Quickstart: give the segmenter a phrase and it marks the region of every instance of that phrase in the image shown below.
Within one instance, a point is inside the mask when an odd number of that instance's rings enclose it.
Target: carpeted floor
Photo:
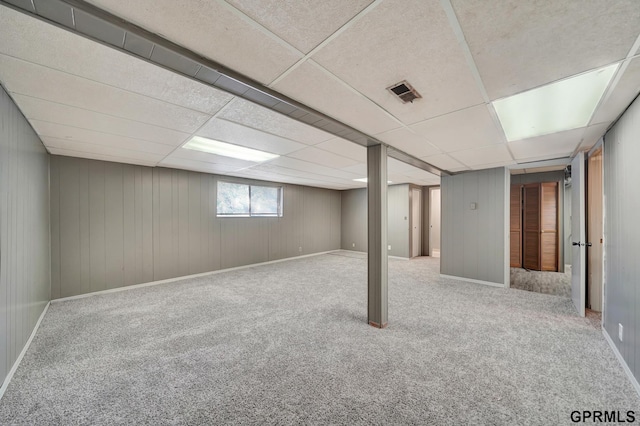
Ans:
[[[52,304],[32,344],[0,404],[0,424],[505,424],[570,424],[572,410],[640,410],[640,400],[597,326],[575,314],[569,299],[511,289],[503,289],[439,278],[439,259],[390,260],[389,327],[381,331],[366,325],[366,256],[336,253],[225,273],[168,284]]]
[[[522,269],[523,268],[511,268],[510,276],[512,288],[571,298],[571,266],[567,265],[564,273],[560,272],[546,272]]]

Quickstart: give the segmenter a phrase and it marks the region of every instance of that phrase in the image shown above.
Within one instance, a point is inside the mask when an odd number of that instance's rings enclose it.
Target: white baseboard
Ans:
[[[153,286],[163,284],[170,283],[187,279],[207,276],[227,272],[245,269],[265,265],[289,261],[303,258],[316,256],[341,251],[339,250],[331,250],[329,251],[321,252],[309,254],[252,264],[195,274],[167,279],[138,284],[93,292],[51,300],[51,303],[55,303],[106,294]]]
[[[8,387],[11,380],[28,349],[48,309],[50,302],[48,302],[35,325],[30,336],[15,362],[12,367],[5,379],[0,388],[0,401]]]
[[[432,249],[432,251],[431,256],[435,258],[440,258],[440,249]]]
[[[440,274],[440,277],[443,278],[453,279],[463,281],[479,284],[495,287],[505,288],[506,286],[504,284],[486,281],[467,278],[463,277]]]
[[[621,354],[610,336],[604,327],[602,329],[603,334],[623,368],[628,378],[640,397],[640,384],[631,371],[629,367]]]

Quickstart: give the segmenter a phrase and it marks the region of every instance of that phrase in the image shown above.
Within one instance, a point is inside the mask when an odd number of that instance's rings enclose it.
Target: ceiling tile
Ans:
[[[29,63],[0,54],[0,80],[10,92],[38,98],[93,111],[185,132],[193,132],[211,117],[210,115],[133,93],[41,66]]]
[[[322,165],[333,168],[338,168],[347,167],[358,163],[359,161],[313,147],[310,147],[288,154],[288,157],[295,158],[313,163]]]
[[[387,164],[387,168],[389,172],[393,172],[405,174],[406,173],[410,173],[420,169],[416,168],[416,167],[393,158],[388,158]]]
[[[522,160],[532,161],[553,158],[557,158],[571,155],[580,142],[586,128],[580,128],[563,132],[512,142],[508,144],[511,151],[518,162]]]
[[[501,161],[493,163],[483,164],[473,165],[475,166],[469,167],[473,170],[479,170],[495,168],[500,168],[510,166],[517,164],[518,163],[514,160],[509,160],[505,161]]]
[[[26,96],[13,94],[14,99],[22,112],[28,120],[38,120],[107,133],[135,138],[152,142],[176,146],[185,141],[189,134],[122,118],[112,116]]]
[[[236,170],[253,166],[259,163],[251,161],[242,160],[234,158],[207,153],[190,149],[181,148],[174,151],[168,156],[163,161],[184,160],[196,161],[205,163],[228,166],[229,170]]]
[[[223,110],[217,117],[234,122],[266,132],[303,143],[309,145],[313,145],[334,137],[333,135],[308,125],[256,104],[240,98],[236,98],[232,103]]]
[[[163,156],[168,154],[175,148],[170,145],[160,144],[122,136],[104,133],[46,122],[35,120],[30,120],[31,124],[41,139],[52,138],[89,145],[100,145],[107,148],[118,149],[123,149],[158,154]]]
[[[495,164],[499,163],[501,164],[506,163],[511,164],[514,162],[506,145],[502,144],[497,145],[492,145],[484,147],[450,153],[449,155],[462,163],[472,167],[482,165]]]
[[[314,146],[317,148],[327,151],[361,162],[366,162],[367,158],[367,153],[366,148],[354,143],[341,138],[335,138]]]
[[[376,135],[377,138],[386,143],[407,153],[416,157],[421,157],[438,154],[440,150],[429,142],[424,136],[419,135],[414,131],[405,127]]]
[[[277,173],[251,169],[245,169],[245,170],[228,173],[228,176],[235,176],[255,180],[282,183],[286,183],[311,186],[338,190],[352,188],[348,184],[342,183],[327,182],[319,179],[311,179],[298,176],[291,176],[279,174]]]
[[[65,156],[82,158],[113,162],[146,166],[153,167],[157,165],[157,161],[150,161],[142,159],[136,159],[111,155],[107,155],[103,154],[84,151],[77,151],[70,149],[64,149],[49,147],[48,149],[51,154]]]
[[[308,1],[283,2],[279,0],[269,0],[257,2],[253,0],[226,0],[232,5],[301,51],[307,53],[346,23],[372,2],[372,0],[351,0],[346,2],[342,0]]]
[[[617,0],[614,7],[609,1],[591,1],[571,0],[567,1],[545,0],[530,2],[518,0],[500,0],[489,2],[482,0],[452,0],[452,4],[488,93],[492,100],[513,94],[572,75],[617,61],[625,57],[635,41],[640,27],[640,10],[636,0]]]
[[[447,154],[439,154],[434,156],[422,157],[421,159],[426,162],[442,170],[451,171],[456,168],[465,167]]]
[[[24,60],[157,99],[206,113],[213,114],[231,100],[233,96],[215,88],[205,85],[119,51],[13,10],[8,10],[0,15],[0,34],[3,41],[0,45],[0,52]]]
[[[364,177],[352,172],[328,167],[289,157],[279,157],[267,163],[270,164],[287,168],[304,172],[308,172],[320,175],[346,179],[354,179]]]
[[[159,163],[158,166],[176,168],[189,170],[208,173],[219,174],[232,172],[238,170],[238,168],[230,165],[224,164],[212,163],[170,156]]]
[[[235,144],[267,152],[282,155],[290,153],[308,147],[306,145],[286,139],[235,123],[214,118],[197,131],[197,135],[224,142]]]
[[[88,155],[97,155],[113,157],[114,159],[109,161],[121,161],[118,159],[128,159],[130,162],[135,161],[143,161],[147,163],[156,163],[163,158],[165,154],[152,153],[132,150],[115,146],[110,146],[94,144],[79,141],[54,138],[45,136],[40,138],[49,150],[53,149],[69,151],[77,154],[73,156],[83,156],[86,154],[88,158],[95,158]]]
[[[605,123],[610,123],[616,119],[631,103],[640,92],[640,58],[636,58],[631,60],[624,73],[611,94],[597,109],[591,121],[592,124]]]
[[[284,94],[343,122],[359,130],[369,134],[375,134],[400,127],[400,124],[379,107],[335,77],[314,62],[309,60],[302,64],[277,83],[274,88]]]
[[[298,170],[280,166],[270,163],[263,164],[252,167],[250,170],[274,173],[285,176],[300,177],[320,181],[338,183],[348,184],[351,180],[324,174],[320,174],[307,171]]]
[[[302,57],[301,53],[265,30],[236,9],[221,1],[138,0],[134,2],[127,0],[89,0],[89,2],[99,7],[165,38],[224,65],[264,84],[269,83]]]
[[[364,163],[358,164],[351,166],[345,167],[340,170],[353,174],[354,178],[362,178],[367,177],[367,167],[366,160]]]
[[[409,126],[415,131],[425,137],[444,152],[450,152],[503,143],[503,136],[493,120],[487,106],[483,104],[477,106],[438,117]]]
[[[313,59],[341,79],[405,123],[409,124],[481,103],[483,99],[460,45],[439,2],[419,0],[385,0],[312,56]],[[404,104],[385,88],[406,79],[423,97],[411,103]]]
[[[592,148],[605,133],[610,123],[602,123],[590,126],[586,128],[579,148],[582,150],[587,150]]]

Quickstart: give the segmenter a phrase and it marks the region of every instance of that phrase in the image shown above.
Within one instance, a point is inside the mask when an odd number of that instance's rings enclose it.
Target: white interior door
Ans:
[[[421,197],[421,190],[417,189],[412,189],[412,196],[411,200],[412,204],[412,219],[411,223],[412,227],[412,257],[421,256],[422,234],[422,223],[421,206],[422,202]]]
[[[440,257],[440,226],[441,197],[440,188],[430,188],[429,195],[429,255],[433,257]]]
[[[572,207],[572,283],[572,300],[579,314],[584,317],[585,315],[586,294],[585,275],[586,258],[585,211],[585,182],[584,159],[584,153],[580,152],[572,161],[571,166],[571,173],[572,191],[571,195]]]

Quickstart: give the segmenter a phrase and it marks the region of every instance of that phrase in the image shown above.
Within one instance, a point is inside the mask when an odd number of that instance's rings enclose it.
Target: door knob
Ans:
[[[575,246],[579,246],[582,244],[579,242],[572,242],[572,245]]]
[[[591,247],[593,245],[591,244],[593,243],[590,242],[586,243],[587,248],[588,247]]]

